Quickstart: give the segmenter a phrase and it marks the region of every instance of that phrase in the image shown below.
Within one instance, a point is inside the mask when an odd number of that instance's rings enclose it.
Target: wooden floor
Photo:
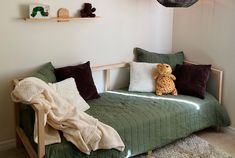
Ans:
[[[223,150],[231,155],[235,158],[235,134],[230,133],[226,132],[217,132],[213,129],[207,129],[197,133],[195,134],[206,140],[211,144]],[[4,151],[0,151],[0,158],[27,158],[25,151],[21,149],[22,150],[17,149],[13,148],[15,149],[11,149]]]
[[[199,132],[196,134],[205,140],[206,140],[211,144],[223,150],[231,155],[231,156],[235,158],[235,135],[234,133],[222,132],[216,132],[216,131],[212,129],[208,129],[201,132]]]

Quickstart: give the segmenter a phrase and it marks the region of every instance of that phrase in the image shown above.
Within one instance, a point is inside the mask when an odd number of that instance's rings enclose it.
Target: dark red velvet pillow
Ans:
[[[206,86],[211,70],[211,65],[201,65],[185,64],[181,65],[177,64],[175,69],[173,73],[175,75],[176,79],[175,84],[179,94],[191,95],[194,96],[204,99],[204,97],[206,90]]]
[[[75,80],[78,90],[80,94],[84,99],[84,100],[88,100],[95,99],[100,97],[98,93],[95,85],[93,79],[90,66],[90,62],[89,61],[86,63],[75,66],[69,66],[61,68],[55,69],[55,73],[57,81],[61,81],[67,78],[73,77]]]

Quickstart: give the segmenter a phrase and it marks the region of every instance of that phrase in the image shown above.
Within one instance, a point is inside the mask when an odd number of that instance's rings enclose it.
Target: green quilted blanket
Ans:
[[[91,155],[86,155],[82,153],[71,143],[62,138],[62,143],[58,144],[48,145],[46,148],[46,158],[81,158],[85,157],[90,158],[123,158],[133,156],[162,146],[180,138],[185,137],[194,132],[212,126],[229,126],[230,121],[226,111],[217,101],[213,96],[207,93],[204,100],[189,96],[182,95],[174,96],[168,95],[159,97],[152,93],[131,93],[124,90],[120,90],[116,91],[112,91],[101,94],[101,98],[87,102],[92,107],[86,112],[117,130],[126,146],[124,152],[120,152],[116,150],[99,150],[91,153]]]

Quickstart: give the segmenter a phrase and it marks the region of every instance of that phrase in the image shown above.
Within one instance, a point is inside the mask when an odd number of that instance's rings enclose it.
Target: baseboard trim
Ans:
[[[224,130],[222,131],[235,135],[235,128],[231,127],[226,127],[222,129]]]
[[[0,141],[0,151],[6,150],[9,149],[16,147],[16,142],[15,144],[16,140],[14,139],[8,139],[10,140]]]

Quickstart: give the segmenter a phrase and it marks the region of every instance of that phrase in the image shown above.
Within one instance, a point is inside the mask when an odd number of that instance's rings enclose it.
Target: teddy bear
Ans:
[[[161,96],[161,95],[171,93],[171,94],[176,96],[178,94],[173,80],[176,80],[176,78],[172,73],[172,69],[170,65],[166,64],[157,64],[156,66],[157,72],[154,78],[156,81],[156,95]]]
[[[84,3],[83,8],[80,12],[81,16],[82,17],[95,17],[97,16],[93,13],[96,11],[96,8],[92,7],[92,4],[88,3]]]

